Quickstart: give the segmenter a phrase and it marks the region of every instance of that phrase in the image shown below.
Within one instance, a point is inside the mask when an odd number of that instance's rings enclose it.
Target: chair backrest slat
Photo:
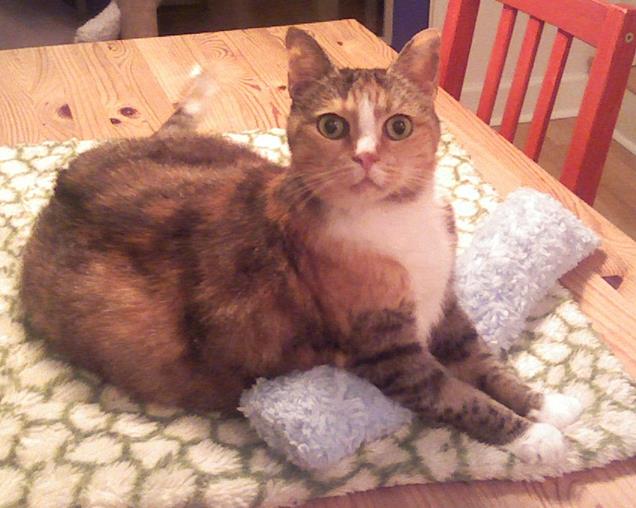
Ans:
[[[446,91],[456,99],[460,99],[476,22],[480,0],[463,0],[458,2],[454,1],[449,2],[442,37],[440,56],[440,84],[445,83],[444,87]]]
[[[610,10],[603,26],[599,31],[599,44],[590,70],[590,74],[573,134],[574,141],[570,146],[561,177],[562,182],[588,203],[593,202],[607,155],[636,49],[636,9],[617,5],[615,9]]]
[[[506,60],[515,24],[517,14],[517,10],[504,4],[502,11],[489,62],[477,112],[477,116],[485,122],[490,123]]]
[[[603,0],[496,0],[538,18],[551,25],[556,26],[591,45],[596,46],[599,41],[599,27],[606,15],[608,2]]]
[[[509,140],[513,140],[528,87],[544,24],[555,25],[558,31],[536,105],[525,149],[526,154],[536,161],[539,156],[573,39],[579,39],[597,48],[560,181],[589,204],[593,203],[611,141],[636,48],[636,7],[614,4],[606,0],[496,0],[504,5],[478,109],[478,116],[486,122],[490,122],[506,59],[517,12],[529,14],[529,20],[506,103],[500,133]],[[480,0],[449,0],[448,13],[444,27],[440,57],[440,85],[459,100],[464,81]]]
[[[511,87],[506,104],[500,130],[500,134],[510,141],[513,141],[530,79],[540,41],[543,28],[544,22],[534,17],[530,17],[527,26]]]
[[[556,35],[547,69],[543,81],[535,109],[524,151],[533,160],[537,161],[544,141],[550,118],[556,99],[559,87],[573,38],[573,36],[559,29]]]

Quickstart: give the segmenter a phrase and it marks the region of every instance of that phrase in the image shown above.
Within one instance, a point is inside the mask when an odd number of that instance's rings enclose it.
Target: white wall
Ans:
[[[474,111],[477,107],[502,7],[500,3],[492,0],[482,0],[462,95],[461,102]],[[588,75],[588,61],[594,54],[594,48],[580,41],[575,40],[572,46],[553,112],[551,118],[563,118],[577,116]],[[556,30],[552,27],[545,26],[529,87],[522,111],[521,122],[530,121],[550,54]],[[513,37],[493,116],[493,125],[500,123],[505,103],[511,83],[517,55],[520,49],[528,17],[520,13],[517,18]],[[636,154],[636,96],[627,91],[622,107],[614,138]],[[446,11],[448,0],[431,0],[430,25],[442,29]],[[636,0],[622,0],[622,3],[636,5]]]

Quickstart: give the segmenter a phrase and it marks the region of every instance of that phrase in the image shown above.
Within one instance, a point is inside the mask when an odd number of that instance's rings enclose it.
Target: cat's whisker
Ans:
[[[316,179],[320,179],[322,178],[339,174],[344,174],[348,171],[339,167],[335,167],[337,168],[332,168],[318,172],[307,174],[305,174],[301,177],[306,181]]]
[[[303,195],[299,196],[301,199],[293,204],[299,208],[303,207],[311,201],[315,197],[320,194],[321,191],[325,189],[330,181],[323,181],[318,184],[315,188]]]
[[[296,189],[294,189],[285,196],[296,204],[294,200],[299,197],[307,200],[315,195],[317,190],[322,190],[329,184],[337,180],[338,177],[346,173],[346,170],[339,168],[333,168],[328,170],[317,173],[313,173],[308,175],[302,175],[301,179],[302,185]]]

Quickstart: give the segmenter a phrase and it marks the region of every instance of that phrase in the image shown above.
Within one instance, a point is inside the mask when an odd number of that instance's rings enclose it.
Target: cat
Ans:
[[[435,199],[433,182],[441,126],[434,110],[441,36],[433,29],[415,35],[388,69],[337,69],[317,42],[306,32],[291,27],[285,41],[289,56],[288,88],[292,101],[287,130],[292,159],[288,168],[273,164],[246,148],[221,138],[193,133],[206,108],[214,108],[217,90],[213,73],[198,77],[193,91],[161,129],[150,138],[108,142],[79,156],[60,174],[50,203],[40,214],[24,253],[21,297],[28,325],[68,358],[142,399],[202,411],[236,409],[241,392],[261,376],[271,377],[322,364],[338,365],[364,378],[433,425],[448,424],[487,444],[506,445],[525,462],[556,462],[562,460],[567,446],[560,429],[578,418],[580,402],[561,394],[542,394],[523,384],[486,346],[458,304],[452,288],[455,238],[452,210]]]

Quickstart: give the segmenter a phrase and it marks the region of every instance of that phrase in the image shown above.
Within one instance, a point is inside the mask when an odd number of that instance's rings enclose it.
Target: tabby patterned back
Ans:
[[[21,296],[29,328],[71,359],[142,399],[200,410],[235,410],[241,392],[259,377],[269,377],[326,363],[349,368],[428,421],[452,425],[487,443],[510,443],[523,460],[558,460],[564,449],[563,435],[552,425],[534,423],[525,416],[555,424],[552,407],[568,408],[567,415],[558,414],[559,425],[576,417],[576,402],[556,402],[528,388],[492,356],[457,303],[452,288],[455,237],[451,210],[434,199],[433,181],[440,128],[434,109],[440,38],[436,31],[417,33],[387,70],[337,69],[312,37],[302,31],[290,28],[285,42],[290,53],[289,82],[292,106],[287,127],[292,161],[288,168],[274,164],[246,148],[218,137],[196,135],[189,130],[218,95],[214,72],[203,75],[163,129],[151,138],[109,142],[79,156],[59,177],[50,204],[43,209],[25,249]]]

